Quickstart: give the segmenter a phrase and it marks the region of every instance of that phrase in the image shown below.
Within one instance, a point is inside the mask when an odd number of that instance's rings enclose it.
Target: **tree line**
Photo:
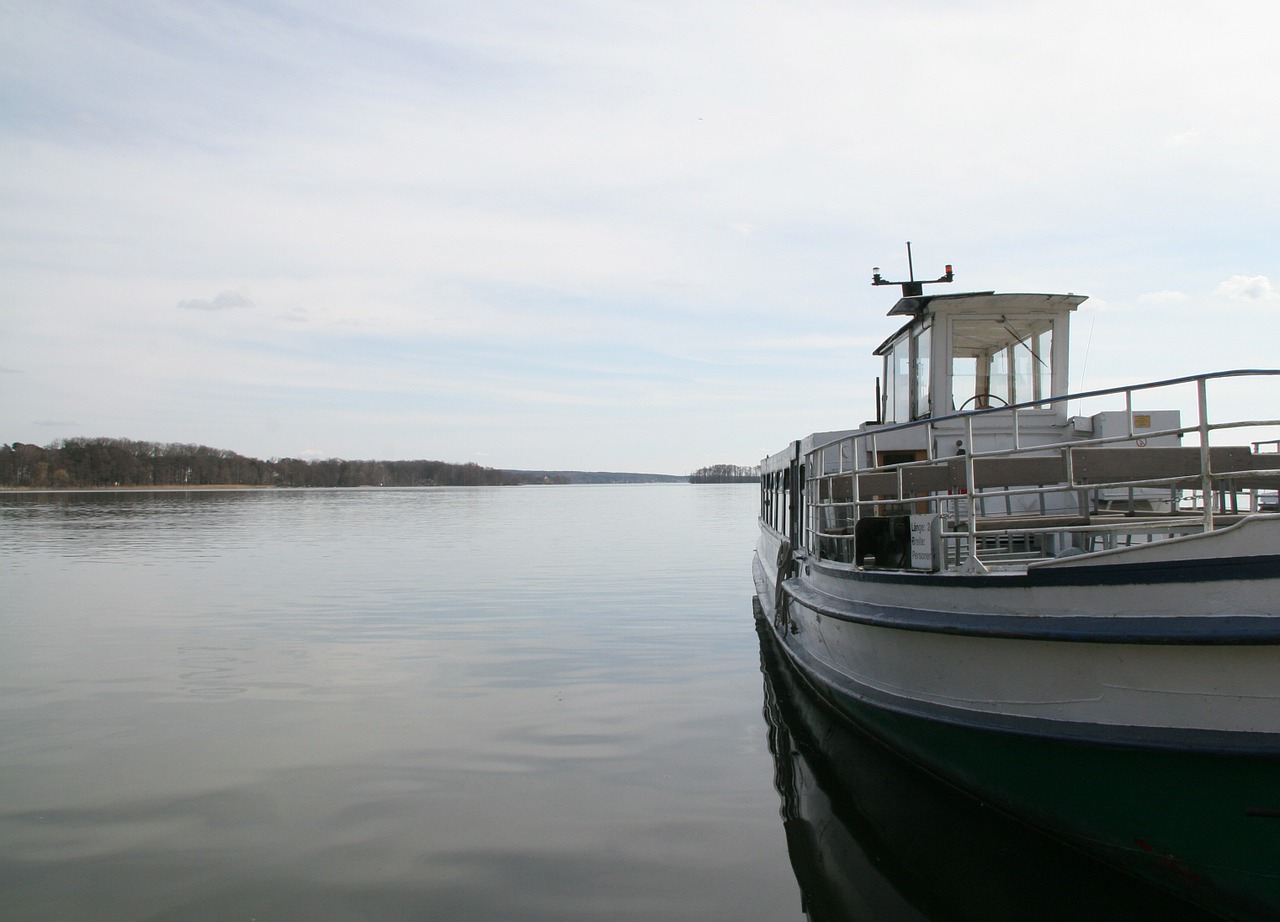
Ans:
[[[716,464],[695,470],[688,479],[692,483],[715,483],[756,482],[760,481],[760,466],[743,466],[728,464]]]
[[[504,485],[527,482],[518,476],[472,463],[460,464],[426,460],[400,461],[350,461],[339,459],[309,460],[290,458],[262,460],[200,445],[136,441],[114,438],[70,438],[43,447],[19,442],[0,445],[0,488],[68,488],[222,486],[331,487],[386,486],[390,487]]]

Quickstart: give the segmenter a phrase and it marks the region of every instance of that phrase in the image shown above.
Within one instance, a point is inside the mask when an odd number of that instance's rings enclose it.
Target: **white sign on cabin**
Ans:
[[[937,514],[912,514],[910,518],[910,566],[914,569],[933,571],[937,570],[936,555],[940,540],[940,522]]]

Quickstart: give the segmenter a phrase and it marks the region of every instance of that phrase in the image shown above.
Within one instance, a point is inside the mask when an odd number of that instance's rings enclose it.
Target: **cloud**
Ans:
[[[180,301],[177,305],[178,309],[209,311],[217,311],[254,306],[254,302],[244,295],[233,291],[225,290],[220,292],[211,300],[192,299]]]
[[[1178,291],[1166,290],[1148,292],[1139,296],[1137,300],[1139,304],[1168,304],[1186,301],[1190,298],[1186,293]]]
[[[1264,301],[1280,300],[1280,291],[1276,290],[1266,276],[1251,276],[1237,275],[1217,285],[1216,293],[1233,300],[1248,301]]]
[[[1245,365],[1267,364],[1280,311],[1267,278],[1223,281],[1223,269],[1280,279],[1271,233],[1280,187],[1269,181],[1280,153],[1280,121],[1253,117],[1272,103],[1280,62],[1269,47],[1280,24],[1280,4],[1251,0],[1206,12],[1197,4],[1087,2],[1061,23],[1049,3],[859,4],[806,0],[599,3],[239,4],[136,5],[108,2],[34,5],[0,32],[0,68],[26,101],[7,115],[0,153],[0,232],[9,259],[0,325],[0,436],[38,442],[48,433],[30,420],[81,420],[78,430],[217,445],[257,456],[368,457],[393,440],[403,457],[488,458],[509,466],[692,470],[718,457],[756,457],[813,428],[846,423],[849,380],[868,382],[880,371],[869,353],[897,324],[883,315],[894,298],[866,286],[871,266],[906,273],[902,241],[912,238],[920,276],[955,262],[964,289],[1090,291],[1074,327],[1093,369],[1130,366],[1139,336],[1156,378],[1170,371],[1162,342],[1212,343],[1225,306],[1250,306],[1259,336],[1217,338]],[[652,430],[630,423],[652,408]],[[738,410],[751,394],[765,409]]]

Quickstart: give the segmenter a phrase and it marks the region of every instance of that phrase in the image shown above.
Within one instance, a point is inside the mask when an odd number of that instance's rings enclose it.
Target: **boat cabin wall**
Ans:
[[[802,442],[792,442],[789,448],[765,459],[761,466],[759,519],[763,524],[784,535],[794,543],[805,528],[804,512],[805,467],[801,450]]]

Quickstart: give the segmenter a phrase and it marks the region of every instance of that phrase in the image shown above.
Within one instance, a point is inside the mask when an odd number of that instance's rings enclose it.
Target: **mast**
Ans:
[[[906,242],[909,272],[909,281],[893,281],[882,278],[879,267],[873,267],[873,286],[892,285],[900,285],[903,297],[917,297],[923,294],[923,285],[928,284],[949,283],[953,281],[954,275],[951,263],[946,265],[944,275],[935,280],[915,280],[911,246],[911,241]]]

